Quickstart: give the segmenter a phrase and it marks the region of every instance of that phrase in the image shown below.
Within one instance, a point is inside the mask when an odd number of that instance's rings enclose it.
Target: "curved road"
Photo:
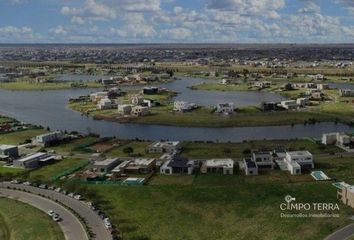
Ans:
[[[12,184],[8,182],[0,182],[0,189],[2,192],[2,188],[14,188],[24,190],[39,195],[45,196],[50,199],[59,202],[65,206],[71,209],[81,217],[86,223],[86,224],[94,235],[90,239],[101,240],[108,240],[112,239],[110,232],[106,229],[103,220],[93,211],[92,211],[88,204],[77,200],[68,196],[51,190],[43,189],[31,186],[27,186],[20,184]],[[88,238],[78,238],[74,240],[86,239]]]
[[[354,224],[351,224],[333,233],[326,238],[324,239],[327,240],[344,240],[354,235]]]
[[[9,198],[15,199],[33,206],[45,212],[52,210],[60,215],[63,221],[58,222],[64,234],[66,240],[70,240],[83,239],[87,240],[88,238],[85,230],[83,226],[79,220],[69,210],[64,207],[53,201],[33,194],[15,190],[4,189],[0,189],[0,195]]]

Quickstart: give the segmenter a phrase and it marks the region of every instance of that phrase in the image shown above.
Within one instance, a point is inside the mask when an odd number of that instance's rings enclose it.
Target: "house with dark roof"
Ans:
[[[195,166],[194,161],[190,160],[186,159],[188,158],[184,158],[177,156],[176,156],[169,160],[167,161],[161,166],[160,171],[161,174],[187,174],[189,175],[193,173]]]

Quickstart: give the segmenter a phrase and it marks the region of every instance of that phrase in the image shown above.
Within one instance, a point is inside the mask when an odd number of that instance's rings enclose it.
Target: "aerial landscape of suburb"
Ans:
[[[354,240],[354,0],[62,0],[0,0],[0,240]]]

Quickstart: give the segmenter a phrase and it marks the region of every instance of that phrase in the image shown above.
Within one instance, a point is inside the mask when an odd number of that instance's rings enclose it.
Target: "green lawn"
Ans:
[[[296,140],[279,140],[257,141],[250,141],[242,143],[204,143],[184,142],[182,155],[186,157],[197,159],[218,158],[241,158],[245,156],[244,151],[247,150],[262,150],[285,149],[293,151],[296,150],[307,150],[314,154],[323,153],[328,153],[343,152],[343,150],[335,146],[326,146],[320,145],[308,140],[302,139]]]
[[[53,177],[64,172],[64,171],[80,166],[84,163],[85,163],[85,160],[80,160],[76,159],[66,158],[67,159],[59,160],[55,163],[40,168],[32,171],[29,174],[29,179],[32,180],[40,180],[44,182],[50,182],[52,178]]]
[[[152,184],[144,187],[134,187],[98,186],[90,185],[86,187],[97,193],[100,200],[99,204],[123,233],[123,239],[191,239],[195,240],[202,239],[280,239],[296,240],[309,239],[322,239],[336,229],[345,225],[349,222],[347,218],[352,210],[340,204],[340,218],[335,220],[324,218],[280,218],[279,204],[283,202],[284,196],[290,194],[302,202],[330,202],[337,203],[336,196],[336,189],[329,183],[301,182],[289,184],[289,178],[285,172],[276,171],[272,174],[255,177],[246,178],[239,175],[230,176],[212,175],[200,175],[194,178],[183,176],[178,180],[178,176],[173,176],[172,180],[163,176],[157,176],[158,180],[152,180]],[[304,175],[295,178],[302,179]]]
[[[16,145],[22,143],[26,140],[28,140],[36,136],[44,133],[47,132],[45,129],[30,129],[32,130],[27,130],[15,132],[10,133],[0,134],[0,144],[12,144]]]
[[[69,89],[74,88],[71,86],[72,82],[64,82],[48,83],[50,82],[44,83],[33,83],[29,81],[17,81],[13,82],[5,83],[0,83],[0,89],[24,91],[35,90],[54,90]],[[81,86],[78,88],[98,88],[103,86],[99,83],[93,82],[86,82]]]
[[[0,198],[0,239],[5,240],[61,240],[65,239],[63,234],[57,223],[53,222],[47,214],[29,205],[13,200],[4,198]]]
[[[0,174],[8,174],[8,173],[12,174],[16,174],[24,172],[24,170],[19,168],[15,168],[9,167],[4,166],[5,163],[1,162],[0,163]]]
[[[325,158],[317,159],[316,162],[316,167],[324,172],[331,178],[335,179],[339,181],[344,181],[350,184],[354,184],[354,158],[347,157],[345,158],[331,157],[329,158]]]
[[[57,153],[66,154],[75,152],[80,153],[84,153],[90,151],[90,146],[99,140],[99,138],[87,136],[89,137],[85,137],[77,139],[64,143],[60,143],[60,144],[56,146],[50,147],[48,149],[56,151]]]
[[[108,151],[106,153],[107,156],[119,157],[128,157],[132,155],[148,157],[158,157],[162,154],[151,154],[146,151],[151,142],[128,141],[127,141],[122,141],[122,142],[119,146],[115,147]],[[127,153],[123,150],[127,148],[132,148],[133,152],[131,153]]]
[[[225,116],[211,113],[211,109],[203,107],[193,111],[185,113],[173,113],[164,107],[152,108],[152,115],[132,119],[132,122],[148,124],[156,124],[180,126],[195,127],[232,127],[255,126],[288,125],[293,123],[297,123],[301,124],[310,119],[315,119],[321,121],[335,121],[336,116],[307,111],[274,112],[264,113],[253,109],[253,112],[245,112],[241,109],[240,113],[235,113],[229,116]]]

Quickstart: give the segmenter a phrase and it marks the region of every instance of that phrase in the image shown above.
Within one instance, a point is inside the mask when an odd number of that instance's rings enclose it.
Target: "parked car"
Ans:
[[[47,187],[47,185],[46,184],[43,184],[39,185],[39,188],[44,189],[48,188]]]
[[[52,217],[53,221],[57,222],[61,221],[61,216],[60,218],[59,214],[54,214]]]
[[[53,216],[56,214],[53,210],[49,210],[47,213],[48,215],[52,217]]]
[[[69,193],[68,196],[73,198],[75,194],[73,193]]]
[[[56,188],[54,186],[50,186],[49,185],[48,190],[54,190]]]
[[[27,181],[22,184],[26,186],[31,186],[31,183]]]
[[[19,184],[20,182],[19,181],[15,179],[16,180],[12,180],[11,183],[14,184]]]
[[[77,194],[79,195],[75,195],[74,198],[77,200],[81,200],[82,199],[81,195]]]
[[[61,188],[59,187],[54,190],[54,191],[60,193],[61,192]]]

